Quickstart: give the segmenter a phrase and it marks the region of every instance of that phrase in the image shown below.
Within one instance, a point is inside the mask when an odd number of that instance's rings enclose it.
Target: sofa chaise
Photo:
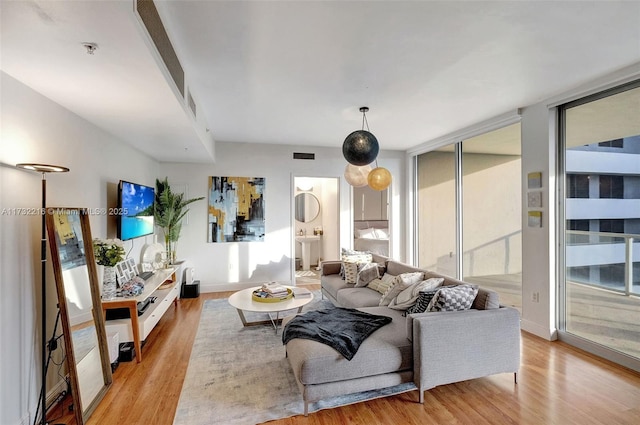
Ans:
[[[369,286],[356,286],[352,283],[346,283],[341,274],[342,261],[324,261],[321,266],[321,292],[337,307],[352,308],[372,314],[392,317],[392,322],[373,332],[361,345],[350,362],[328,345],[308,339],[292,339],[286,343],[287,356],[304,401],[305,416],[307,415],[309,403],[340,395],[385,388],[405,383],[414,383],[419,392],[419,402],[424,403],[424,391],[437,386],[502,373],[513,373],[515,383],[520,363],[520,318],[517,310],[499,304],[498,293],[480,287],[470,309],[462,311],[443,311],[412,314],[380,304],[383,295]],[[407,273],[423,272],[425,279],[442,278],[442,287],[469,284],[431,271],[421,269],[373,254],[373,260],[387,276],[398,276]]]

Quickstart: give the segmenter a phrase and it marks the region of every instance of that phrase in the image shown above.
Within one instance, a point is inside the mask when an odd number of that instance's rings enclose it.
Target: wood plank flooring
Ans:
[[[640,374],[592,356],[561,342],[550,342],[522,332],[522,363],[516,386],[513,382],[513,374],[504,374],[438,387],[426,392],[424,405],[417,403],[417,391],[310,414],[307,418],[301,416],[269,422],[270,425],[375,424],[577,424],[638,424],[640,416]],[[201,294],[200,298],[180,300],[178,306],[170,308],[146,340],[143,363],[129,362],[120,364],[114,375],[114,384],[87,423],[91,425],[172,425],[204,300],[229,297],[228,293]],[[68,410],[69,399],[49,413],[50,424],[75,424],[73,416]],[[438,365],[446,368],[446,359],[438,359]]]

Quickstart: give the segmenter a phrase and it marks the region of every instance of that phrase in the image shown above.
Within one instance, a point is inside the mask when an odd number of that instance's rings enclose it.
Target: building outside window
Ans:
[[[560,106],[561,169],[565,176],[561,209],[565,222],[559,261],[563,266],[558,294],[559,324],[560,339],[636,369],[640,366],[640,341],[637,337],[640,332],[640,81],[633,83]]]
[[[612,140],[598,143],[599,148],[600,147],[608,147],[619,148],[623,148],[623,139],[616,139]]]
[[[567,177],[567,198],[589,198],[589,176],[584,174],[568,174]]]
[[[611,175],[600,175],[599,178],[600,198],[620,199],[624,199],[624,180],[623,176]]]

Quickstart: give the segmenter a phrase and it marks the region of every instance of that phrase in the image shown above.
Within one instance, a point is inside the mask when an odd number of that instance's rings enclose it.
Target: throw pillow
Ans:
[[[426,311],[458,311],[470,309],[478,292],[478,286],[472,285],[458,285],[454,287],[444,286],[440,288],[431,301]]]
[[[365,229],[356,229],[356,234],[357,238],[366,239],[376,239],[378,238],[376,232],[376,230],[372,228],[369,228]]]
[[[344,277],[344,262],[357,263],[372,263],[372,254],[368,252],[351,250],[343,248],[342,249],[341,259],[343,263],[341,267],[340,275]]]
[[[358,271],[358,264],[356,263],[345,262],[343,263],[344,271],[344,275],[345,283],[350,284],[355,284],[357,279]]]
[[[365,254],[343,254],[341,258],[343,262],[366,263],[371,263],[372,261],[372,254],[368,253]]]
[[[409,308],[406,312],[407,314],[422,313],[426,312],[429,305],[431,301],[435,295],[443,286],[439,285],[438,286],[428,290],[422,290],[419,294],[418,298],[415,305]],[[451,288],[458,285],[454,284],[452,285],[447,285],[447,288]]]
[[[406,310],[406,314],[425,313],[431,301],[440,288],[440,287],[429,290],[420,292],[417,300],[415,304]]]
[[[389,287],[391,287],[394,283],[396,276],[388,274],[389,273],[384,273],[380,279],[375,279],[370,282],[367,286],[371,289],[375,290],[383,295],[387,291]]]
[[[387,228],[381,228],[379,229],[375,229],[375,232],[378,239],[389,239],[389,229]]]
[[[403,273],[399,275],[395,278],[392,286],[388,288],[382,296],[379,305],[382,306],[388,306],[393,299],[401,292],[412,285],[422,281],[424,276],[423,272],[411,272],[407,273]]]
[[[443,278],[431,278],[416,283],[403,290],[389,303],[388,307],[392,309],[401,310],[406,310],[416,304],[420,293],[429,290],[435,289],[441,286],[444,280]]]
[[[379,267],[377,263],[368,263],[364,264],[358,264],[358,269],[355,283],[355,287],[363,287],[368,285],[371,281],[380,277],[379,272]]]

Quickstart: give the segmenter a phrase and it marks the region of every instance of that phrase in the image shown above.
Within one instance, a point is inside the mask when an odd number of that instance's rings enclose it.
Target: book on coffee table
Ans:
[[[260,292],[268,293],[270,297],[277,298],[283,298],[288,297],[289,293],[286,287],[275,282],[271,282],[261,285]]]
[[[294,287],[292,290],[295,298],[310,298],[312,295],[310,291],[308,289],[304,288]]]

